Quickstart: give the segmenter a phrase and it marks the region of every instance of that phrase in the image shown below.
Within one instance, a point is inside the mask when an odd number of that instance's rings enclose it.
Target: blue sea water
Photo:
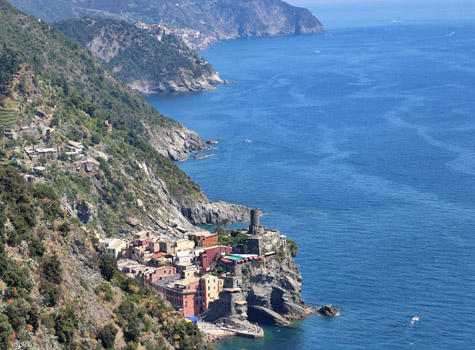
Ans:
[[[293,238],[299,245],[298,263],[304,280],[303,296],[310,305],[334,304],[342,311],[340,316],[330,319],[312,315],[288,328],[266,327],[266,339],[255,341],[238,338],[218,344],[218,349],[475,349],[475,25],[469,23],[419,24],[389,23],[385,26],[334,30],[331,36],[322,35],[234,40],[219,44],[203,53],[224,78],[241,83],[220,86],[218,91],[180,95],[151,95],[146,100],[161,112],[179,121],[205,138],[219,140],[219,150],[209,151],[214,156],[200,160],[189,160],[177,164],[214,200],[223,200],[260,208],[265,213],[260,222]],[[414,315],[419,315],[420,322],[409,322]]]

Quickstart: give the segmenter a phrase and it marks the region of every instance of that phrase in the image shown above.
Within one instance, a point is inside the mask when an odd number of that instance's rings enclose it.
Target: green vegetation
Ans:
[[[21,55],[17,52],[6,47],[5,43],[3,49],[0,55],[0,93],[5,93],[8,89],[13,80],[13,75],[19,71],[21,63],[25,62]]]
[[[276,254],[275,256],[277,260],[283,260],[287,251],[289,252],[292,257],[293,258],[297,257],[298,253],[298,244],[290,239],[291,238],[287,238],[286,241],[286,245],[281,245],[278,250],[277,248]]]
[[[229,246],[234,247],[245,244],[246,240],[247,242],[248,237],[239,230],[234,230],[229,233],[223,228],[220,226],[215,226],[214,228],[214,232],[218,234],[218,238],[219,244],[225,245]]]
[[[0,314],[0,350],[8,350],[10,347],[10,342],[12,341],[13,329],[10,323],[9,322],[8,317],[4,314]]]
[[[99,330],[99,331],[96,337],[102,341],[102,345],[107,349],[113,348],[116,335],[117,335],[118,329],[112,324],[107,324]]]
[[[97,286],[95,290],[94,290],[96,294],[104,300],[107,301],[112,301],[114,297],[114,293],[109,282],[104,282]]]
[[[18,11],[5,0],[0,0],[0,43],[6,43],[12,49],[23,53],[27,62],[52,74],[51,78],[60,82],[60,86],[65,86],[67,91],[72,87],[81,93],[89,103],[95,104],[95,112],[101,115],[102,119],[114,122],[121,120],[129,129],[144,135],[146,130],[140,120],[146,121],[151,127],[170,126],[180,127],[179,123],[163,116],[147,104],[141,96],[135,93],[94,59],[89,53],[78,44],[57,31],[49,25],[25,16]]]
[[[287,245],[287,247],[290,252],[292,257],[294,258],[297,257],[298,253],[298,244],[295,242],[290,239],[292,238],[288,238],[286,239]]]
[[[70,19],[53,24],[57,29],[86,48],[93,42],[100,42],[100,48],[92,49],[93,55],[113,71],[126,83],[131,83],[138,80],[149,81],[167,84],[171,81],[180,82],[185,75],[188,79],[197,78],[215,73],[211,65],[202,59],[173,35],[164,35],[160,42],[144,31],[127,22],[103,18],[83,18],[79,19]],[[112,48],[119,46],[119,50],[112,50]]]
[[[80,296],[75,298],[74,308],[70,306],[52,307],[58,305],[71,305],[67,301],[57,302],[66,297],[58,291],[62,291],[66,294],[69,288],[80,292],[90,290],[87,282],[83,279],[65,281],[65,266],[70,266],[67,261],[62,260],[62,251],[69,249],[68,236],[79,229],[61,212],[57,213],[57,198],[51,188],[45,185],[32,185],[26,182],[15,168],[0,168],[0,350],[11,350],[13,345],[18,349],[23,343],[26,348],[41,347],[45,339],[65,349],[83,349],[80,344],[89,344],[90,347],[99,349],[100,344],[107,349],[114,348],[115,338],[119,336],[117,326],[121,327],[128,348],[135,349],[139,347],[150,349],[160,349],[169,348],[169,344],[180,349],[211,349],[204,341],[196,325],[187,323],[163,299],[152,295],[150,288],[139,288],[136,282],[119,274],[116,263],[109,255],[101,255],[98,264],[102,273],[110,282],[103,281],[95,286],[94,290],[101,299],[108,302],[119,301],[119,305],[110,316],[113,321],[97,329],[95,338],[89,338],[93,331],[88,328],[88,315],[82,305]],[[60,226],[59,222],[68,224],[70,230],[63,236],[55,236],[54,227]],[[46,239],[55,241],[55,251],[51,251],[51,243],[46,250]],[[16,244],[18,232],[15,228],[21,228],[21,242]],[[38,241],[34,250],[28,247],[34,240]],[[76,240],[83,235],[75,233]]]
[[[101,274],[105,280],[109,281],[118,273],[117,262],[111,256],[106,254],[102,254],[98,262],[99,267]]]
[[[172,162],[153,148],[149,142],[148,137],[159,137],[170,130],[183,128],[180,124],[163,116],[147,105],[144,99],[129,88],[106,68],[92,58],[86,50],[47,24],[26,16],[15,9],[4,0],[0,0],[0,47],[6,46],[0,52],[5,67],[12,71],[20,67],[26,67],[22,71],[32,72],[27,89],[35,93],[35,102],[27,102],[27,97],[21,88],[21,82],[26,80],[23,75],[13,88],[18,95],[16,100],[0,95],[0,122],[7,126],[12,125],[17,118],[29,118],[40,108],[54,107],[50,127],[57,128],[46,137],[60,145],[69,140],[80,142],[88,149],[96,147],[110,156],[107,162],[99,156],[100,168],[92,175],[80,172],[56,171],[57,163],[49,156],[39,156],[38,163],[47,167],[48,171],[43,175],[53,184],[57,193],[65,194],[69,200],[85,200],[100,208],[97,224],[108,232],[114,232],[124,225],[126,216],[137,211],[134,202],[138,195],[152,197],[155,191],[151,180],[147,179],[140,165],[145,164],[150,171],[164,182],[170,195],[179,203],[192,203],[205,197],[198,185],[194,183]],[[6,162],[7,151],[2,150],[0,156],[5,164],[10,164],[27,171],[24,165],[17,164],[15,160]],[[65,162],[73,158],[60,153],[57,160]],[[59,231],[64,235],[69,228],[64,224]],[[23,138],[30,144],[35,144],[38,140]],[[8,140],[6,147],[10,146],[16,141]],[[105,121],[114,127],[109,128]],[[17,108],[22,110],[18,116]]]

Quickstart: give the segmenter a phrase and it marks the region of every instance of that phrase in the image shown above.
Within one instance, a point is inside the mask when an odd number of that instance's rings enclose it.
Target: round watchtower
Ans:
[[[259,209],[251,209],[251,222],[250,226],[253,227],[259,228],[260,224],[260,213]]]

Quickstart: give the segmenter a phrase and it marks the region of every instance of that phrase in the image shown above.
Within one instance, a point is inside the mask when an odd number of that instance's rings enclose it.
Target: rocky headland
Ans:
[[[191,29],[197,34],[184,37],[184,41],[193,49],[204,49],[221,40],[231,39],[241,37],[251,37],[285,35],[300,35],[321,33],[325,32],[324,26],[309,10],[293,6],[283,1],[277,0],[237,0],[225,1],[205,0],[197,2],[191,2],[187,0],[177,0],[173,2],[162,0],[148,0],[121,2],[115,0],[89,1],[56,1],[54,5],[55,11],[50,7],[44,5],[43,0],[11,0],[12,4],[32,15],[47,21],[54,21],[87,16],[112,18],[126,20],[130,22],[142,22],[161,24],[172,30],[179,29]]]
[[[102,18],[82,18],[65,20],[55,23],[55,27],[90,51],[92,55],[110,69],[132,88],[138,92],[144,94],[163,92],[175,92],[208,91],[216,89],[215,85],[225,83],[218,74],[208,62],[201,58],[173,35],[157,34],[147,32],[125,21]]]
[[[288,325],[291,320],[300,319],[313,312],[312,308],[308,306],[301,296],[301,290],[303,282],[298,266],[293,259],[297,256],[298,245],[287,238],[283,239],[279,232],[259,225],[258,209],[252,209],[251,214],[251,224],[248,229],[229,230],[219,233],[223,236],[233,237],[240,240],[233,248],[234,255],[230,258],[223,258],[216,263],[217,269],[227,271],[223,274],[224,282],[224,289],[219,295],[219,299],[210,305],[209,309],[202,315],[203,319],[209,322],[225,323],[235,327],[244,327],[248,321],[274,325]]]

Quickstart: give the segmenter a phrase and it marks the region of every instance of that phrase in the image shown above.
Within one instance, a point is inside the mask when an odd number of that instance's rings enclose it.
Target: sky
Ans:
[[[284,0],[295,6],[305,7],[311,10],[315,16],[319,18],[326,28],[331,30],[332,28],[361,26],[382,25],[389,23],[393,20],[396,20],[407,23],[416,23],[442,21],[458,21],[475,20],[475,0]]]

